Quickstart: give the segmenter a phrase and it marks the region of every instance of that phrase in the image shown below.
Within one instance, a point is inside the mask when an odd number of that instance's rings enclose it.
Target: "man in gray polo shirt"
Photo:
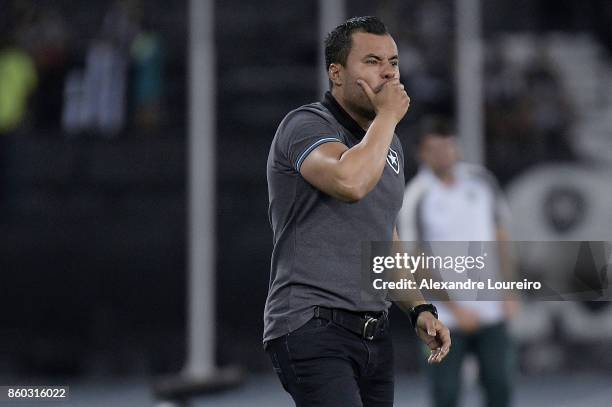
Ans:
[[[289,113],[280,124],[271,146],[267,166],[270,207],[269,215],[274,235],[270,283],[264,318],[264,346],[283,385],[299,406],[391,406],[393,402],[393,358],[387,316],[390,303],[383,297],[362,295],[360,269],[362,241],[397,241],[396,219],[402,203],[404,187],[402,146],[393,131],[408,109],[410,100],[399,80],[399,62],[396,44],[382,23],[374,17],[352,18],[335,29],[326,38],[326,61],[331,88],[322,102],[305,105]],[[418,335],[431,349],[430,362],[440,362],[450,350],[449,330],[437,319],[435,308],[421,299],[397,302],[409,314]]]

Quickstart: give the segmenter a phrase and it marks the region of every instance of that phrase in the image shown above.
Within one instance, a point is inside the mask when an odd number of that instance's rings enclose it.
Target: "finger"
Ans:
[[[436,335],[437,327],[436,320],[432,318],[433,319],[427,319],[426,322],[426,328],[428,335],[435,337]]]
[[[439,354],[438,357],[439,362],[440,362],[445,358],[449,351],[448,349],[442,348],[441,349]]]
[[[441,353],[439,348],[431,350],[430,356],[429,356],[427,361],[429,364],[433,363],[437,363],[440,353]]]
[[[442,327],[444,328],[439,331],[438,338],[441,343],[441,347],[442,349],[446,354],[450,348],[452,343],[449,329],[446,327]]]
[[[385,82],[384,82],[372,90],[376,94],[380,92],[384,87],[389,86],[395,86],[399,87],[400,84],[399,79],[395,78],[396,79],[389,80]]]
[[[442,361],[448,354],[450,351],[450,345],[443,345],[439,348],[439,352],[437,353],[435,358],[432,358],[433,361],[438,363]]]
[[[440,362],[445,359],[446,355],[447,356],[449,352],[448,348],[446,351],[443,350],[440,352],[439,359]]]
[[[426,344],[430,350],[433,350],[441,348],[441,342],[436,338],[428,337],[431,338],[427,340]]]
[[[370,101],[374,101],[373,100],[375,96],[375,93],[369,85],[368,83],[358,78],[357,83],[363,90],[366,94]]]
[[[437,362],[438,353],[437,351],[433,351],[431,356],[431,360],[430,363],[432,363],[432,364]]]
[[[441,349],[436,359],[439,364],[448,354],[449,352],[448,348],[447,350]]]

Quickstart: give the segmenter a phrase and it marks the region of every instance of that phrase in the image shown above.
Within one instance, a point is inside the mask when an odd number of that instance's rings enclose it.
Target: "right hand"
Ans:
[[[461,306],[454,306],[452,311],[456,320],[458,329],[462,332],[467,334],[472,333],[477,330],[480,326],[480,318],[478,314],[474,311],[460,307]]]
[[[378,91],[374,91],[365,80],[359,79],[356,81],[361,87],[373,106],[377,116],[383,114],[389,114],[398,122],[403,118],[409,108],[410,100],[403,86],[398,79],[393,79],[383,84]]]

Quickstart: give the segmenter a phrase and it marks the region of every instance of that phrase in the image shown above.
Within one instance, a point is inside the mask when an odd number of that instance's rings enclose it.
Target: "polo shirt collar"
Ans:
[[[366,132],[341,106],[335,99],[332,95],[330,91],[327,91],[321,103],[325,106],[339,123],[345,128],[355,137],[361,140],[365,136]]]
[[[453,174],[456,181],[455,185],[450,187],[442,182],[435,174],[431,168],[425,164],[421,165],[419,172],[426,182],[433,183],[437,185],[443,186],[448,189],[449,188],[455,188],[462,182],[467,178],[466,172],[467,172],[464,162],[457,162],[453,168]]]

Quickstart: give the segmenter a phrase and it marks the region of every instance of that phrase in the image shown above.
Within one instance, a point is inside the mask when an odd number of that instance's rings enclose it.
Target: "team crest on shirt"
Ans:
[[[395,171],[396,174],[399,174],[400,168],[399,157],[398,153],[391,148],[390,147],[387,157],[387,162],[391,168]]]

